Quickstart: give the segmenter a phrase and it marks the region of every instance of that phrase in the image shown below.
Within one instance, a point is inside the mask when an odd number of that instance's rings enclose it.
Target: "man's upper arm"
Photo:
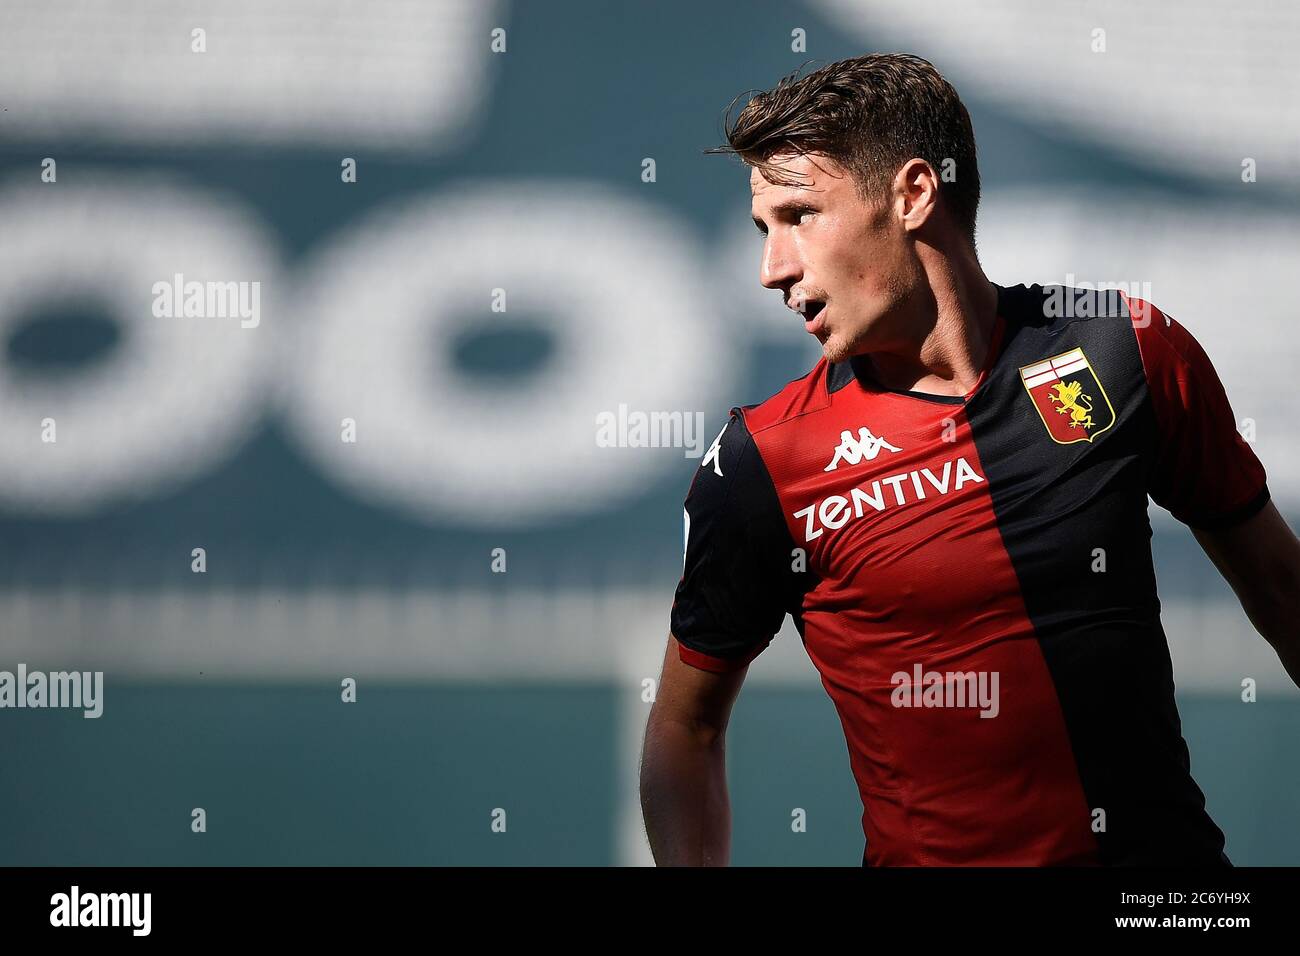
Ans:
[[[680,660],[694,667],[719,673],[743,668],[763,650],[779,630],[796,597],[800,577],[792,569],[792,543],[774,485],[739,409],[734,408],[728,422],[697,469],[684,505],[685,535],[683,571],[671,611],[670,631],[678,643]]]
[[[1273,503],[1269,502],[1259,513],[1244,521],[1218,529],[1193,529],[1194,535],[1221,574],[1232,587],[1248,611],[1257,606],[1286,598],[1293,599],[1300,588],[1300,543]]]
[[[1269,501],[1265,469],[1237,429],[1236,420],[1220,380],[1205,351],[1186,329],[1148,302],[1127,296],[1157,426],[1155,456],[1148,490],[1153,500],[1194,529],[1210,530],[1230,527],[1257,515]]]
[[[688,727],[694,733],[705,738],[716,738],[724,734],[733,706],[747,673],[747,666],[721,671],[710,671],[687,664],[681,657],[680,645],[674,636],[669,635],[659,687],[655,698],[654,711],[657,719],[670,720]]]

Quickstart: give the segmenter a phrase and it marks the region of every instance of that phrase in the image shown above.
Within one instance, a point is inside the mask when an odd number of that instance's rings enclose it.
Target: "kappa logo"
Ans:
[[[720,465],[720,447],[723,435],[730,423],[730,418],[717,436],[709,448],[700,466],[702,468],[708,465],[712,462],[715,474],[719,476],[723,475]]]
[[[830,463],[824,468],[825,472],[835,470],[842,461],[854,466],[864,460],[874,460],[883,448],[895,453],[901,450],[884,439],[873,435],[867,427],[860,427],[856,439],[850,430],[841,431],[841,440]]]
[[[1114,424],[1116,416],[1105,390],[1081,348],[1075,349],[1019,369],[1023,383],[1051,438],[1061,445],[1091,440]]]

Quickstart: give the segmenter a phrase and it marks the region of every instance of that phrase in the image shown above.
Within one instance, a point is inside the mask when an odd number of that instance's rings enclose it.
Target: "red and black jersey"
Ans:
[[[872,381],[869,360],[824,361],[760,405],[737,408],[701,463],[686,498],[686,556],[670,619],[683,662],[716,672],[745,666],[763,650],[790,614],[842,722],[862,803],[870,865],[1226,864],[1223,834],[1206,813],[1203,794],[1190,775],[1151,558],[1147,495],[1190,526],[1211,529],[1247,519],[1269,501],[1264,469],[1240,434],[1220,381],[1203,350],[1188,332],[1153,306],[1123,293],[1019,286],[1000,288],[990,351],[975,388],[960,398],[886,389]]]

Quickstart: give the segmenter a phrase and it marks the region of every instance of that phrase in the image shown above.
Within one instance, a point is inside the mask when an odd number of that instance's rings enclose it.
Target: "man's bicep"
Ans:
[[[1300,571],[1300,542],[1271,500],[1254,516],[1229,526],[1211,529],[1192,528],[1194,536],[1221,574],[1247,606],[1295,588]]]
[[[711,734],[724,733],[733,706],[747,673],[747,665],[720,672],[702,669],[687,663],[681,653],[681,645],[671,633],[668,639],[659,686],[656,694],[655,703],[658,718],[671,720],[690,727],[694,732],[704,731]]]

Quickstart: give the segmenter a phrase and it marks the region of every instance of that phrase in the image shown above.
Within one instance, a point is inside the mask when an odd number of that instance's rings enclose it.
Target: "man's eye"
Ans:
[[[798,220],[799,224],[803,224],[807,218],[812,216],[815,212],[809,210],[799,212]]]

